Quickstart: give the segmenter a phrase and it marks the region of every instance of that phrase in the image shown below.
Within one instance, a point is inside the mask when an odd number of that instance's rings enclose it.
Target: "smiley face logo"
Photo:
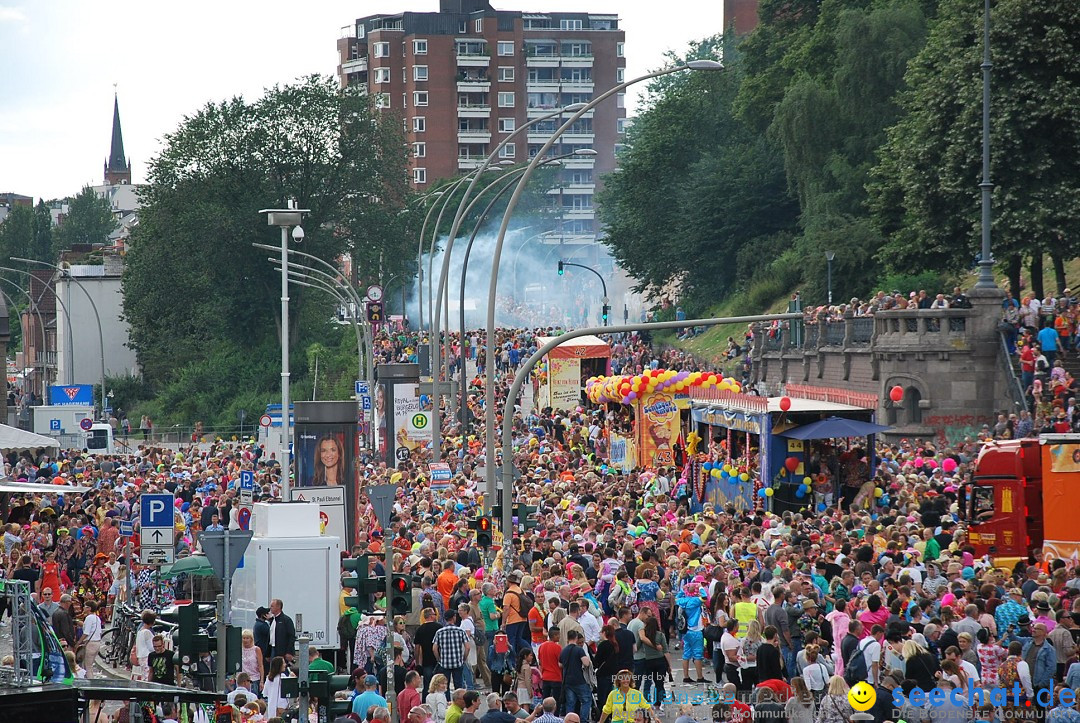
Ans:
[[[853,709],[860,712],[865,712],[872,708],[876,701],[876,692],[872,686],[865,682],[859,682],[850,689],[848,695],[849,702]]]

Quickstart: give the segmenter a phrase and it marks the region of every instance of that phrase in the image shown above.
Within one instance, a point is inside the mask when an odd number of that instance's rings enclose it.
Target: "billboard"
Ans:
[[[93,406],[93,385],[80,384],[78,385],[50,385],[49,390],[49,404],[56,406]]]
[[[637,417],[636,432],[636,445],[639,455],[640,466],[654,469],[661,466],[670,466],[674,464],[674,446],[678,438],[680,429],[680,417],[678,405],[672,394],[665,392],[653,392],[640,397],[636,404]]]
[[[415,364],[384,364],[378,366],[374,405],[377,455],[390,467],[396,467],[400,462],[407,461],[413,452],[430,447],[433,438],[431,425],[433,404],[430,395],[420,393],[419,366]]]
[[[358,481],[356,466],[359,439],[356,403],[351,402],[296,402],[294,406],[295,432],[294,450],[295,480],[291,490],[291,498],[296,501],[312,501],[319,503],[322,534],[340,537],[344,549],[351,545],[357,531],[356,514]]]

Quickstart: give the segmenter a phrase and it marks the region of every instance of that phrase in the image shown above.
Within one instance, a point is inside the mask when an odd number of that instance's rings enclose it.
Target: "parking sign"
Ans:
[[[170,494],[141,494],[140,499],[141,523],[142,528],[172,528],[174,524],[174,496]]]

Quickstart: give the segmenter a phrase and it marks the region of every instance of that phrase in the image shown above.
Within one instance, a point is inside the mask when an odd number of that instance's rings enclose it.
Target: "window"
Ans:
[[[564,43],[561,48],[562,55],[572,57],[590,57],[592,54],[592,45],[588,42],[574,42],[572,43]]]
[[[479,18],[475,20],[474,26],[475,32],[479,33],[483,33],[483,19]]]
[[[417,142],[413,144],[413,153],[414,157],[418,158],[422,158],[426,157],[426,142]]]
[[[497,44],[497,54],[500,56],[514,56],[514,42],[500,41]]]
[[[428,105],[428,91],[414,91],[413,96],[413,105],[419,107]]]
[[[498,80],[501,82],[513,82],[515,79],[515,68],[508,66],[500,66],[498,69]]]
[[[413,67],[413,81],[428,81],[428,66],[424,65],[418,65]]]
[[[618,93],[616,97],[617,97],[617,108],[625,108],[625,93]]]
[[[612,21],[608,19],[593,19],[590,21],[591,29],[596,30],[612,30]]]
[[[390,83],[390,69],[386,67],[378,67],[374,69],[374,82],[377,84]]]
[[[426,131],[426,118],[422,116],[413,117],[412,122],[412,131],[418,133]]]
[[[373,56],[377,58],[389,57],[390,51],[389,42],[377,42],[373,44]]]
[[[458,32],[463,34],[467,32],[467,21],[461,21],[459,24],[459,28]]]
[[[627,119],[623,118],[620,118],[616,120],[617,126],[617,133],[622,134],[626,132],[627,123]]]
[[[375,95],[375,102],[376,108],[383,109],[390,107],[390,100],[389,93],[379,93]]]
[[[516,128],[516,118],[499,118],[499,133],[506,133],[513,132]]]
[[[592,170],[575,170],[570,175],[570,183],[573,185],[586,185],[592,183]]]
[[[515,106],[515,94],[512,92],[498,92],[498,107],[511,108]]]
[[[428,52],[428,39],[415,39],[413,42],[413,55],[426,55]]]
[[[426,168],[413,168],[413,182],[416,184],[426,184]]]
[[[581,30],[584,22],[580,19],[562,19],[560,23],[560,28],[563,30]]]
[[[616,45],[616,57],[624,57],[624,48],[625,42],[618,42]]]
[[[358,39],[362,39],[365,37],[366,29],[365,25],[362,23],[358,23],[356,27],[356,36]]]
[[[625,68],[616,68],[616,83],[623,83],[625,79]]]
[[[499,157],[503,159],[514,159],[516,156],[516,143],[508,143],[499,150]]]
[[[403,91],[401,94],[402,98],[402,106],[403,110],[408,108],[407,97],[407,93]]]

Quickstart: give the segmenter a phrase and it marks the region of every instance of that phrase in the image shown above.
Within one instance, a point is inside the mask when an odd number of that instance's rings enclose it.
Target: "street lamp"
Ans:
[[[424,282],[423,263],[423,257],[424,241],[426,237],[426,229],[436,204],[433,202],[429,205],[419,236],[419,240],[417,258],[418,291],[417,295],[418,313],[418,323],[417,330],[422,331],[424,326],[423,307],[423,286]],[[446,192],[443,190],[436,190],[424,195],[423,198],[425,202],[429,199],[436,200]]]
[[[655,71],[614,86],[578,109],[552,135],[533,157],[519,181],[504,212],[493,255],[489,286],[486,331],[486,354],[490,361],[494,355],[495,306],[499,266],[503,245],[512,214],[532,174],[552,145],[587,112],[617,93],[634,84],[657,77],[685,70],[723,70],[723,65],[717,61],[705,60],[695,60],[683,65]],[[495,394],[494,375],[489,373],[486,377],[485,391],[487,402],[485,406],[486,434],[486,479],[488,492],[493,496],[495,488]],[[507,487],[502,502],[504,544],[509,545],[512,538],[511,490]],[[503,455],[510,455],[510,449],[505,449]]]
[[[290,199],[287,209],[263,209],[258,212],[267,214],[267,222],[269,226],[278,226],[281,231],[280,253],[281,265],[281,416],[282,421],[281,428],[282,456],[282,487],[281,496],[283,501],[289,501],[292,469],[292,461],[290,439],[291,432],[290,423],[291,418],[289,392],[289,306],[287,266],[288,262],[290,227],[292,237],[298,244],[306,236],[300,224],[303,215],[309,209],[297,209],[295,200]]]
[[[66,273],[68,278],[80,288],[89,301],[97,323],[99,335],[100,365],[101,402],[102,413],[106,403],[104,398],[105,390],[105,359],[102,324],[98,310],[93,298],[83,285],[74,275],[70,273],[70,269],[66,270],[57,265],[42,261],[17,257],[11,257],[12,261],[39,265],[55,269],[62,275]],[[71,324],[70,316],[65,306],[69,328]],[[59,295],[54,293],[54,297],[59,300]],[[75,366],[73,360],[71,366]],[[72,350],[72,359],[74,358]],[[74,345],[72,341],[72,349]]]
[[[828,304],[832,305],[833,301],[832,284],[832,263],[835,257],[835,252],[830,250],[825,252],[825,256],[827,261],[827,280],[828,300]]]
[[[983,60],[981,64],[983,85],[982,92],[982,178],[979,185],[981,192],[981,249],[978,279],[973,289],[998,289],[992,273],[994,262],[991,252],[991,212],[993,184],[991,180],[990,162],[991,158],[990,121],[991,79],[990,14],[990,0],[984,0],[983,37]]]

